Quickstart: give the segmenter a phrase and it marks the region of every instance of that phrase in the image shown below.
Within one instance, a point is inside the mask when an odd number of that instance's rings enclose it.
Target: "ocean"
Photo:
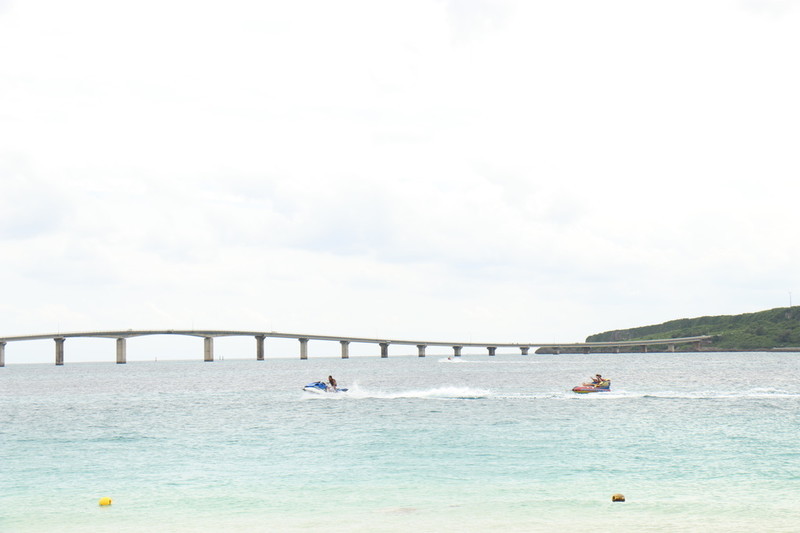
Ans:
[[[638,354],[497,355],[469,354],[449,360],[447,355],[292,359],[148,362],[111,363],[17,364],[0,368],[0,529],[4,533],[64,532],[306,532],[320,530],[339,532],[552,532],[572,530],[627,532],[800,532],[800,355],[792,353],[642,353]],[[598,372],[612,379],[611,392],[579,395],[569,390]],[[300,390],[308,382],[325,379],[332,374],[348,394],[316,396]],[[104,496],[113,499],[110,507],[97,504]],[[625,502],[611,502],[616,493],[625,495]]]

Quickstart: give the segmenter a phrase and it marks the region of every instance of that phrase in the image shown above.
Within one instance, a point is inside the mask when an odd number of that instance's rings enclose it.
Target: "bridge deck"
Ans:
[[[126,363],[126,339],[143,336],[156,335],[178,335],[200,337],[204,339],[204,361],[213,361],[213,339],[217,337],[246,336],[257,339],[257,360],[264,360],[264,339],[269,338],[297,339],[300,343],[300,359],[307,359],[307,345],[310,340],[321,341],[339,341],[342,345],[342,358],[349,358],[348,344],[353,343],[367,343],[380,345],[382,358],[388,357],[388,345],[413,345],[418,347],[420,357],[424,357],[426,347],[431,346],[443,346],[452,347],[456,356],[460,356],[462,347],[480,347],[487,348],[490,355],[495,355],[497,348],[518,348],[526,356],[531,347],[550,348],[557,350],[579,350],[588,351],[594,348],[619,348],[629,346],[642,346],[667,345],[674,349],[675,345],[708,341],[711,336],[699,336],[679,338],[627,341],[580,343],[498,342],[472,342],[373,338],[261,331],[199,330],[128,330],[114,331],[70,332],[0,337],[0,366],[5,366],[5,345],[10,342],[52,339],[56,344],[56,365],[63,365],[64,357],[64,343],[67,338],[111,338],[117,341],[117,363]]]
[[[71,332],[0,337],[0,342],[82,337],[117,338],[128,338],[152,335],[179,335],[209,338],[231,336],[240,336],[303,339],[326,341],[344,341],[358,343],[439,346],[489,347],[562,347],[567,348],[629,346],[679,344],[710,340],[711,336],[699,336],[679,338],[646,340],[578,343],[504,342],[483,342],[443,341],[372,338],[264,331],[200,330],[121,330],[117,331]]]

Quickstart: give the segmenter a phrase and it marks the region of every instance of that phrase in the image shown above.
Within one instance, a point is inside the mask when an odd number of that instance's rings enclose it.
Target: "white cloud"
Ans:
[[[741,5],[745,8],[760,14],[765,14],[777,17],[790,13],[790,11],[797,9],[798,4],[797,0],[742,0]]]

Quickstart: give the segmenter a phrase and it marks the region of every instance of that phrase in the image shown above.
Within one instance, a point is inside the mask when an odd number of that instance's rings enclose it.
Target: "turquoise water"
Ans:
[[[275,531],[480,531],[541,532],[574,529],[641,532],[712,531],[800,531],[800,428],[799,355],[770,353],[702,354],[530,355],[467,355],[452,362],[443,357],[276,359],[261,361],[95,363],[55,365],[10,365],[0,369],[0,532]],[[315,397],[300,390],[304,384],[330,375],[352,390],[346,395]],[[598,372],[614,379],[611,393],[576,395],[568,389]],[[626,503],[611,503],[613,493],[625,494]],[[104,495],[114,499],[110,508],[97,505]]]

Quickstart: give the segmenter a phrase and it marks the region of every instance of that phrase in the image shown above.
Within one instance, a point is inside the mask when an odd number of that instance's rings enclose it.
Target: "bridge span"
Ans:
[[[0,367],[5,366],[5,347],[10,342],[52,339],[55,343],[55,365],[64,365],[65,341],[69,338],[108,338],[116,340],[116,363],[123,364],[127,362],[127,339],[136,337],[154,335],[176,335],[191,336],[203,338],[203,361],[214,361],[214,338],[219,337],[246,336],[254,338],[256,342],[255,355],[257,361],[265,360],[265,339],[273,338],[296,339],[299,343],[299,359],[308,359],[308,344],[310,340],[319,341],[339,342],[341,346],[341,358],[348,359],[350,343],[362,343],[375,344],[380,347],[380,358],[388,358],[390,345],[408,345],[417,347],[419,357],[425,357],[427,346],[443,346],[452,348],[454,356],[459,357],[464,347],[478,347],[485,348],[490,356],[495,356],[498,348],[511,348],[520,350],[521,355],[528,355],[530,347],[547,348],[556,353],[567,350],[589,353],[593,349],[606,349],[619,352],[620,348],[635,346],[642,347],[646,351],[648,346],[667,346],[669,351],[674,351],[676,345],[693,344],[697,350],[701,343],[710,341],[711,336],[701,336],[666,339],[608,342],[578,343],[518,343],[427,341],[352,337],[259,331],[195,330],[126,330],[116,331],[79,332],[0,337]]]

